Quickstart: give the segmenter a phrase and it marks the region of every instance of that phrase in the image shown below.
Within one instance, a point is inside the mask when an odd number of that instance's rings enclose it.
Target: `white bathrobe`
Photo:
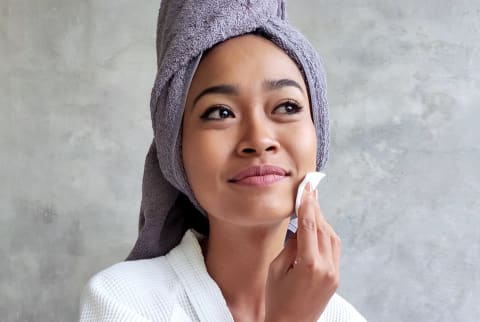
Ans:
[[[219,287],[207,272],[197,235],[190,229],[185,234],[180,244],[173,249],[166,255],[151,259],[123,262],[112,266],[100,272],[91,278],[82,295],[80,318],[80,322],[95,321],[126,321],[131,322],[140,321],[144,322],[149,321],[213,321],[217,322],[234,321]],[[331,299],[319,321],[324,322],[362,322],[366,320],[345,300],[336,293]]]

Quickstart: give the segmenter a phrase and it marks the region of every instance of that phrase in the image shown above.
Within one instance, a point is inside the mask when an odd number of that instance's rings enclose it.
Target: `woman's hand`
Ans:
[[[339,238],[329,224],[325,221],[317,201],[316,192],[311,191],[311,187],[308,183],[304,193],[298,215],[298,231],[288,242],[284,249],[270,265],[266,288],[266,306],[265,321],[289,321],[304,322],[317,321],[337,288],[339,279],[339,266],[341,243]]]

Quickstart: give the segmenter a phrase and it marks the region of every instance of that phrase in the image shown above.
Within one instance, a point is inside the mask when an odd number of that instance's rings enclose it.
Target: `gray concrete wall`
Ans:
[[[323,57],[328,71],[332,138],[331,156],[320,191],[320,201],[326,216],[343,239],[342,278],[339,292],[352,302],[370,321],[480,321],[480,309],[480,116],[480,2],[472,0],[402,1],[290,0],[289,19],[310,38]],[[0,316],[2,321],[67,321],[76,319],[80,292],[87,279],[97,271],[123,259],[135,241],[144,157],[152,135],[149,117],[148,100],[155,72],[154,35],[157,1],[0,0],[0,258]]]

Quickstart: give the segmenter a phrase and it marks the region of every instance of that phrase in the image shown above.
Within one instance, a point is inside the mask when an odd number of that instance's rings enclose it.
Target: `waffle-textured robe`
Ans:
[[[183,237],[182,241],[166,255],[150,259],[122,262],[96,274],[89,282],[82,295],[80,322],[120,321],[131,322],[162,321],[181,322],[186,321],[233,322],[233,318],[219,287],[207,272],[199,242],[200,236],[189,229]],[[336,293],[331,299],[319,321],[324,322],[362,322],[366,321],[348,302]]]

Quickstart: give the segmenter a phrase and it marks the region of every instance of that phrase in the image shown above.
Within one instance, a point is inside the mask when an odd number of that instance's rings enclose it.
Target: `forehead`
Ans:
[[[216,46],[205,54],[200,63],[195,73],[191,86],[191,91],[199,90],[200,88],[215,85],[219,83],[226,83],[240,86],[245,85],[249,85],[253,86],[267,79],[278,79],[287,78],[295,80],[305,88],[305,83],[301,73],[295,62],[280,48],[270,41],[260,36],[254,35],[245,35],[230,39]]]

